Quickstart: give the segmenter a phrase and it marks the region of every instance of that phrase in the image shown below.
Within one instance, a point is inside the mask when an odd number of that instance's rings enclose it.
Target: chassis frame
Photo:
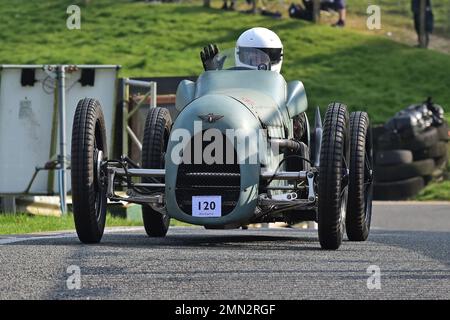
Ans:
[[[147,169],[141,168],[127,157],[123,156],[120,161],[116,160],[105,161],[100,164],[102,173],[99,180],[103,181],[103,185],[106,190],[106,197],[111,201],[123,201],[143,205],[150,205],[153,209],[162,213],[166,213],[165,200],[164,191],[151,191],[151,189],[158,189],[165,188],[165,184],[157,182],[134,182],[132,178],[164,178],[166,174],[166,169]],[[270,198],[264,193],[260,194],[258,198],[257,207],[260,211],[257,216],[261,217],[269,214],[287,210],[296,210],[317,212],[318,198],[315,181],[319,171],[318,167],[313,167],[306,171],[278,171],[274,172],[266,170],[262,168],[260,174],[260,180],[266,181],[271,180],[285,180],[294,183],[290,185],[267,187],[268,190],[279,190],[292,191],[302,189],[306,189],[307,193],[307,198],[276,199]],[[117,195],[116,190],[117,186],[119,188],[126,188],[126,196]],[[208,176],[220,178],[221,174],[208,172]],[[145,188],[150,191],[144,193],[136,190],[136,188]],[[314,221],[317,221],[317,215],[314,213]],[[306,185],[298,186],[302,182],[306,182]],[[207,173],[198,172],[200,173],[192,173],[199,175]]]

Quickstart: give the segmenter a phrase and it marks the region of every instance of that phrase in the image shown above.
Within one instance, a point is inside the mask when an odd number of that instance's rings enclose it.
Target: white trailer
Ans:
[[[114,146],[113,137],[116,109],[116,93],[117,77],[119,66],[115,65],[0,65],[0,196],[16,196],[25,194],[36,195],[63,195],[62,211],[65,207],[66,185],[70,187],[70,178],[65,171],[70,165],[71,136],[73,119],[77,102],[84,97],[96,97],[102,105],[108,130],[107,135],[108,145]]]

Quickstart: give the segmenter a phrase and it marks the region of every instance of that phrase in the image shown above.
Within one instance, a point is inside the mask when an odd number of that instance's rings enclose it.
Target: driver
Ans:
[[[267,70],[267,68],[280,74],[283,58],[283,46],[281,41],[277,34],[266,28],[256,27],[245,31],[241,34],[236,43],[235,52],[235,56],[236,66],[250,69]],[[201,59],[205,71],[221,69],[224,61],[219,59],[213,59],[219,52],[218,46],[210,43],[200,54]],[[293,118],[294,138],[299,141],[306,139],[307,127],[307,119],[305,113],[301,113]],[[267,56],[270,60],[269,66],[267,66]]]
[[[235,54],[236,66],[250,69],[271,70],[280,73],[283,59],[283,46],[280,39],[277,34],[266,28],[256,27],[245,31],[241,34],[236,43]],[[205,71],[220,69],[219,63],[221,62],[214,59],[214,58],[219,52],[217,45],[209,44],[200,54],[203,65]],[[267,56],[270,60],[270,64],[267,67]],[[261,54],[262,51],[265,55]]]

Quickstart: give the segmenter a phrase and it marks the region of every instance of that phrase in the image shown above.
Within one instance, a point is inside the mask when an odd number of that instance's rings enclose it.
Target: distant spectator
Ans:
[[[295,18],[304,20],[309,21],[313,21],[313,2],[310,0],[303,0],[301,5],[292,3],[288,9],[289,15],[291,18]]]
[[[429,36],[433,31],[434,23],[434,19],[432,11],[431,0],[426,0],[425,17],[425,47],[428,47],[429,41]],[[414,23],[415,28],[418,38],[418,42],[420,47],[420,4],[421,0],[411,0],[411,9],[413,13]]]
[[[222,9],[225,10],[235,10],[235,4],[236,0],[229,0],[230,4],[228,6],[228,0],[223,0],[223,4]]]
[[[243,11],[246,13],[256,13],[257,11],[257,0],[246,0],[246,2],[250,7],[250,9]]]
[[[289,8],[289,15],[293,18],[297,18],[309,21],[313,21],[314,16],[313,9],[313,0],[302,0],[302,5],[291,4]],[[332,26],[339,27],[345,27],[346,10],[345,5],[345,0],[320,0],[320,9],[325,11],[332,10],[337,11],[339,15],[339,20]]]
[[[246,0],[246,2],[250,7],[250,9],[242,11],[242,12],[247,13],[257,13],[256,0]],[[236,0],[230,0],[228,5],[228,0],[223,0],[223,4],[222,9],[225,10],[235,10]]]
[[[321,0],[321,10],[330,10],[330,9],[335,11],[338,12],[339,16],[339,20],[331,26],[338,27],[343,27],[345,26],[346,14],[346,7],[345,0]]]

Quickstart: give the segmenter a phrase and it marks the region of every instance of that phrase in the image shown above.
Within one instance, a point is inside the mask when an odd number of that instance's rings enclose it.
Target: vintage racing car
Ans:
[[[346,105],[334,102],[328,106],[322,123],[319,107],[315,113],[314,126],[311,130],[306,114],[308,104],[304,87],[301,81],[286,82],[282,75],[270,70],[270,60],[262,51],[256,71],[233,65],[233,55],[226,51],[218,55],[222,69],[203,72],[195,82],[184,80],[178,86],[176,97],[176,116],[172,119],[168,110],[160,107],[150,109],[146,120],[141,163],[137,164],[124,157],[114,160],[108,160],[105,125],[101,107],[96,99],[86,98],[78,102],[73,125],[71,161],[73,211],[77,233],[83,244],[100,242],[104,231],[107,201],[126,201],[142,205],[143,220],[146,232],[151,237],[166,236],[171,218],[212,229],[240,228],[255,223],[283,221],[292,224],[303,221],[317,221],[320,246],[325,249],[338,249],[346,232],[350,241],[365,241],[369,234],[372,206],[372,142],[368,115],[364,112],[348,113]]]

